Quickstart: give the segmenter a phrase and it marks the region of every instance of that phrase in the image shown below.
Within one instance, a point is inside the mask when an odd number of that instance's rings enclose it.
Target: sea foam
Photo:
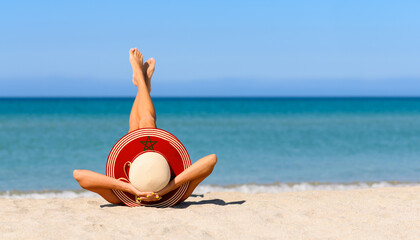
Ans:
[[[252,183],[248,184],[226,185],[200,185],[195,189],[194,194],[203,194],[211,192],[232,192],[255,193],[272,193],[293,192],[317,190],[342,190],[361,189],[387,187],[397,187],[420,186],[420,182],[390,182],[383,181],[379,182],[364,182],[342,183],[326,183],[312,182],[290,183],[284,183],[278,182],[270,184],[256,184]],[[11,199],[45,199],[58,198],[62,199],[81,198],[97,197],[98,195],[92,192],[81,190],[75,190],[53,191],[46,190],[44,191],[6,191],[0,192],[0,198]]]
[[[195,193],[222,192],[233,192],[256,193],[270,193],[293,192],[305,191],[318,190],[339,190],[362,189],[369,188],[392,187],[420,186],[420,183],[406,182],[390,182],[383,181],[379,182],[364,182],[342,183],[324,183],[312,182],[290,183],[281,183],[279,182],[271,184],[243,184],[222,186],[218,185],[199,185],[194,192]]]

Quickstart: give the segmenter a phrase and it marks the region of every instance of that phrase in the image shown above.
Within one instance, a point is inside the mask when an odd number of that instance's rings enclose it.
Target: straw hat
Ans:
[[[170,181],[191,165],[191,160],[185,148],[179,140],[173,135],[165,130],[154,128],[142,128],[129,133],[122,137],[114,146],[109,154],[106,166],[106,175],[123,181],[130,182],[137,188],[142,191],[158,191],[165,187]],[[187,190],[189,183],[187,183],[174,190],[164,195],[161,200],[153,202],[142,201],[141,203],[136,202],[135,196],[129,193],[117,190],[113,190],[117,197],[128,206],[132,207],[141,206],[168,207],[175,205],[180,200]]]

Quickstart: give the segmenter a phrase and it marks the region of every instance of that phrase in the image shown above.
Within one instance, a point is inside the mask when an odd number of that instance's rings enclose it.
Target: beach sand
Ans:
[[[375,239],[420,239],[420,186],[418,187],[404,187],[330,191],[314,191],[279,193],[266,193],[252,194],[228,192],[210,193],[202,195],[195,195],[176,207],[163,209],[141,207],[133,208],[112,205],[100,198],[54,199],[0,199],[0,239],[203,239]]]

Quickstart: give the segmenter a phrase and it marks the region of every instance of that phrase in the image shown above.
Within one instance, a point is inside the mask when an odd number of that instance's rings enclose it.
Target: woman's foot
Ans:
[[[145,78],[146,83],[149,93],[151,92],[151,79],[155,69],[155,64],[156,62],[154,58],[149,58],[143,65],[143,71]]]
[[[129,58],[133,71],[133,84],[137,86],[138,86],[138,81],[144,81],[143,69],[143,57],[139,50],[136,48],[131,48],[129,52],[130,57]]]

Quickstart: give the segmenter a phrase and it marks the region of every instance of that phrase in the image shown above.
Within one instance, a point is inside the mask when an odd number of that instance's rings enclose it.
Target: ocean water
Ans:
[[[156,98],[154,101],[157,113],[157,126],[172,133],[180,139],[187,149],[193,162],[208,154],[217,153],[218,163],[212,174],[197,191],[202,192],[231,190],[249,192],[276,192],[315,189],[340,189],[420,184],[420,98]],[[2,98],[0,102],[0,197],[38,196],[51,197],[91,196],[80,188],[72,176],[73,169],[89,169],[104,174],[107,156],[112,147],[128,130],[128,120],[133,98],[61,98],[10,99]]]

